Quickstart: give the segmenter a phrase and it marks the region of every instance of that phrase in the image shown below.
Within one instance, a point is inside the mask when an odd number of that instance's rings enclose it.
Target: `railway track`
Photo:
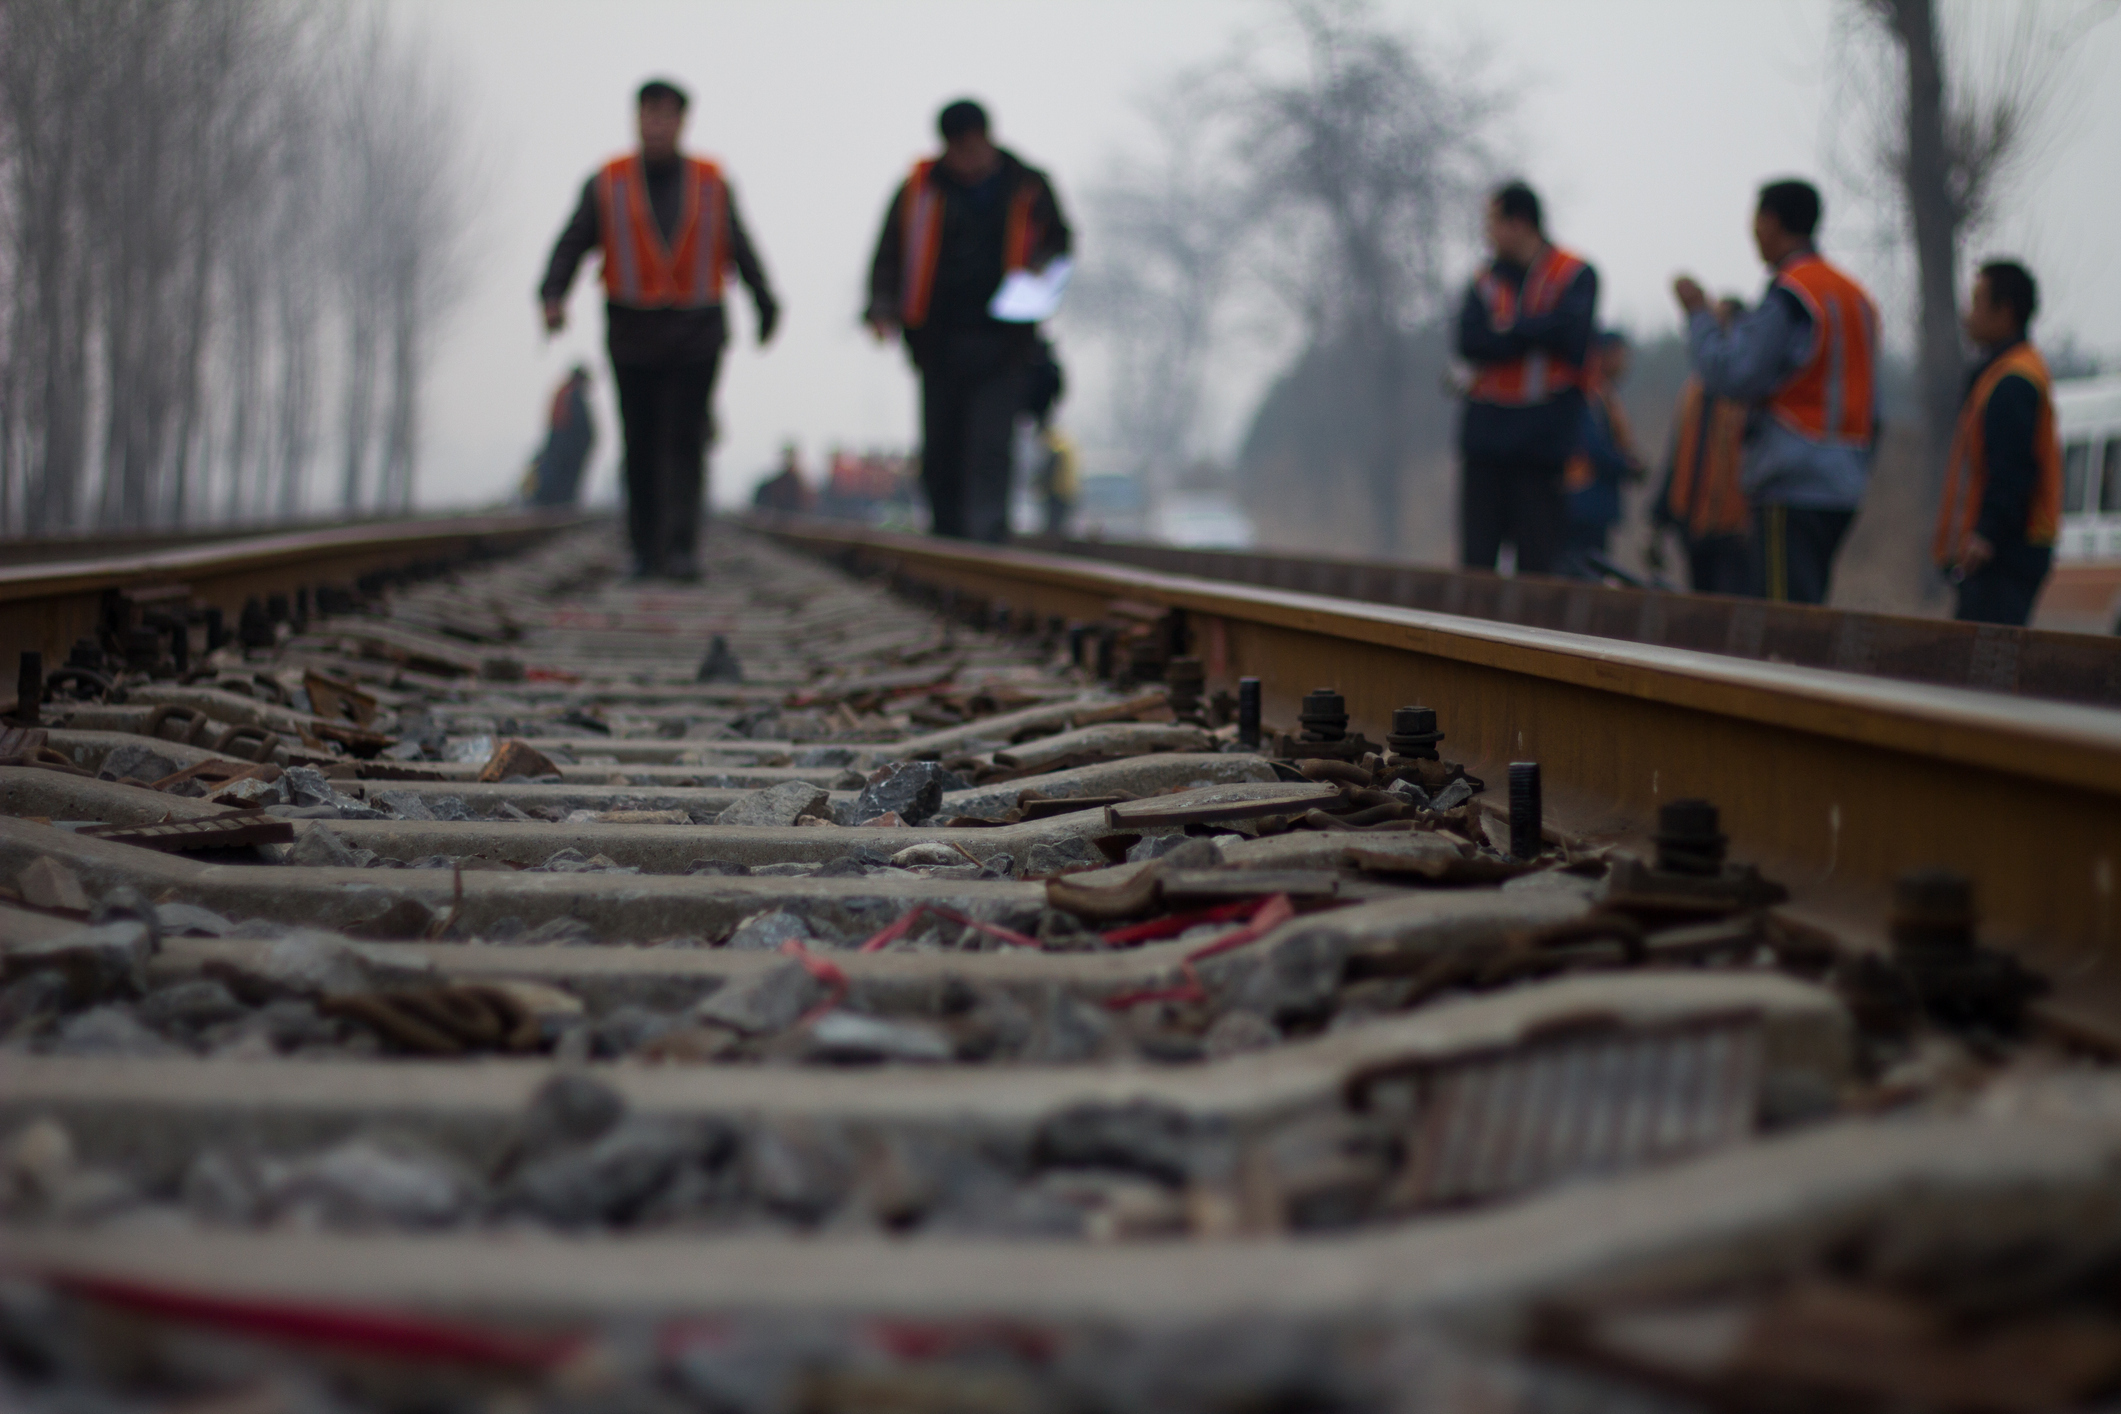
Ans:
[[[1041,539],[1030,543],[1033,548],[1175,574],[1411,608],[1666,647],[2043,699],[2121,707],[2121,637],[1971,623],[1592,583],[1555,577],[1501,575],[1345,557],[1190,549],[1139,543]]]
[[[1733,658],[1055,556],[804,525],[715,529],[703,586],[626,585],[607,527],[478,523],[405,544],[195,546],[140,564],[9,572],[12,643],[38,651],[0,748],[0,1400],[31,1408],[344,1408],[874,1410],[1713,1408],[1760,1399],[1870,1407],[2079,1407],[2120,1381],[2121,1004],[2111,990],[2121,728],[2108,710]]]

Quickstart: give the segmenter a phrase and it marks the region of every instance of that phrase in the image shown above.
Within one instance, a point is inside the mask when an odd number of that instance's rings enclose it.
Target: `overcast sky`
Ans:
[[[829,445],[905,447],[915,428],[915,385],[899,349],[877,347],[856,324],[867,260],[887,197],[912,160],[929,149],[936,107],[963,93],[987,102],[1000,140],[1052,174],[1095,261],[1094,231],[1082,231],[1082,194],[1112,154],[1143,138],[1136,100],[1179,69],[1226,54],[1241,35],[1277,34],[1267,0],[398,0],[398,13],[460,90],[480,198],[465,287],[429,381],[419,498],[431,506],[495,501],[521,477],[551,385],[578,359],[596,370],[601,414],[592,496],[611,496],[617,456],[593,257],[577,278],[568,332],[548,342],[537,327],[532,296],[551,244],[594,166],[631,145],[632,90],[649,75],[671,76],[694,95],[686,147],[722,160],[784,305],[780,337],[761,352],[744,298],[717,399],[724,436],[712,469],[717,501],[739,501],[792,437],[812,469]],[[1684,267],[1718,290],[1756,291],[1762,277],[1748,238],[1750,194],[1766,176],[1823,173],[1832,149],[1837,0],[1387,0],[1382,11],[1445,53],[1481,48],[1516,104],[1499,144],[1546,197],[1551,231],[1602,269],[1602,318],[1648,335],[1674,325],[1668,280]],[[2107,19],[2078,46],[2076,78],[2038,171],[1975,250],[2024,256],[2043,282],[2042,334],[2121,356],[2121,20]],[[1889,323],[1911,321],[1906,265],[1876,250],[1873,219],[1830,183],[1824,246],[1873,282]],[[1230,443],[1270,367],[1241,368],[1210,409],[1216,435]],[[1057,330],[1082,392],[1064,412],[1079,425],[1097,421],[1095,352],[1067,329],[1065,312]]]

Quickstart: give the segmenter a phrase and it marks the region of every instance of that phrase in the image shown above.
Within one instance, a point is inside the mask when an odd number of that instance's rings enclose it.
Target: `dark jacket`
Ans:
[[[1020,331],[1028,351],[1036,332],[1032,325],[1005,325],[988,315],[987,306],[1002,282],[1006,226],[1010,201],[1024,182],[1037,185],[1031,215],[1038,236],[1029,260],[1034,269],[1072,250],[1072,235],[1048,177],[1002,149],[1000,167],[981,183],[964,184],[939,165],[933,177],[943,189],[943,227],[927,314],[922,328],[905,332],[917,361],[925,344],[942,333],[965,330]],[[889,204],[871,263],[866,320],[889,324],[899,324],[904,267],[903,210],[908,185],[902,181]]]
[[[1991,394],[1984,413],[1982,441],[1987,478],[1975,531],[1999,551],[2024,543],[2032,495],[2039,476],[2035,445],[2040,407],[2040,392],[2028,378],[2015,374],[2001,378]],[[1992,364],[2020,341],[1987,350],[1983,359],[1969,372],[1962,403]]]
[[[538,458],[533,504],[544,506],[569,505],[577,501],[581,475],[595,441],[594,421],[586,395],[587,379],[571,377],[557,390],[549,413],[547,438]]]
[[[1578,271],[1554,308],[1547,314],[1521,317],[1507,330],[1495,330],[1476,284],[1468,287],[1459,313],[1456,346],[1458,355],[1473,364],[1505,362],[1538,351],[1580,367],[1586,360],[1595,325],[1598,279],[1595,269],[1587,265]],[[1543,403],[1519,407],[1466,400],[1460,423],[1460,451],[1466,462],[1553,466],[1558,471],[1578,445],[1586,404],[1580,390],[1567,389]],[[1489,267],[1498,279],[1520,291],[1527,271],[1524,266],[1498,259]]]
[[[614,364],[653,366],[705,362],[717,358],[726,339],[726,319],[720,304],[697,309],[638,309],[607,302],[607,346]],[[601,242],[597,176],[593,175],[584,185],[576,210],[554,246],[539,294],[544,302],[564,300],[584,256]],[[734,187],[726,187],[730,260],[754,298],[763,335],[777,321],[778,305],[740,217]],[[649,201],[654,218],[666,243],[674,236],[683,205],[682,161],[646,166]]]
[[[1798,297],[1772,276],[1764,296],[1726,329],[1706,308],[1688,317],[1687,334],[1691,367],[1711,396],[1737,400],[1759,408],[1812,360],[1814,340],[1812,316]],[[1864,502],[1872,448],[1835,441],[1819,442],[1798,434],[1761,410],[1749,422],[1742,484],[1755,504],[1778,504],[1801,508],[1855,510]],[[1790,261],[1812,254],[1808,248]]]
[[[1579,446],[1591,473],[1588,485],[1572,487],[1568,495],[1568,519],[1577,524],[1610,526],[1622,520],[1622,486],[1640,476],[1640,462],[1628,440],[1624,413],[1616,418],[1610,395],[1585,398]]]

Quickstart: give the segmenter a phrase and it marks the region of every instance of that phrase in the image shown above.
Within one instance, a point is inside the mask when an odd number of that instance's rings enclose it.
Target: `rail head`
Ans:
[[[1002,576],[1019,584],[1116,600],[1147,601],[1212,618],[1250,621],[1328,639],[1368,644],[1847,742],[2121,796],[2121,712],[1769,662],[1298,592],[1222,582],[1020,549],[973,545],[861,528],[781,521],[766,525],[770,534],[815,548],[845,550],[962,575]]]
[[[431,517],[261,534],[99,558],[0,566],[0,603],[93,593],[148,581],[181,579],[204,572],[223,573],[270,570],[299,564],[319,556],[377,548],[412,550],[424,545],[442,546],[470,539],[506,539],[559,532],[592,518],[578,510],[514,511]]]

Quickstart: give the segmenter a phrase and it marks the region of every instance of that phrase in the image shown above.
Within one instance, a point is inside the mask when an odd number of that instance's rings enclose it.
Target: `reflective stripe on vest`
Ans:
[[[1513,360],[1479,365],[1467,395],[1471,400],[1508,406],[1526,406],[1545,402],[1566,389],[1586,387],[1584,368],[1539,350]],[[1491,326],[1499,331],[1513,327],[1521,311],[1526,317],[1551,313],[1586,262],[1559,247],[1548,246],[1545,255],[1527,272],[1521,292],[1487,271],[1476,282],[1476,289],[1489,310]]]
[[[608,162],[598,176],[604,286],[614,304],[639,308],[705,308],[722,302],[728,255],[728,208],[726,187],[715,163],[699,159],[683,158],[682,205],[675,239],[666,245],[650,205],[644,164],[637,153]]]
[[[1986,414],[1990,399],[2003,379],[2015,375],[2025,377],[2039,393],[2039,409],[2034,432],[2034,452],[2037,480],[2028,501],[2025,539],[2030,545],[2052,545],[2057,538],[2061,511],[2063,459],[2051,400],[2049,371],[2041,355],[2028,342],[2021,342],[1994,360],[1972,387],[1962,407],[1951,446],[1932,553],[1940,567],[1959,563],[1969,538],[1977,529],[1987,481]]]
[[[1666,508],[1694,539],[1747,533],[1750,526],[1749,508],[1741,486],[1742,448],[1746,418],[1745,405],[1729,399],[1708,399],[1698,378],[1690,378],[1683,387],[1677,417],[1673,468]]]
[[[929,309],[942,238],[945,195],[933,177],[936,159],[918,161],[907,179],[901,211],[902,274],[899,318],[902,328],[922,328]],[[1037,184],[1028,178],[1020,182],[1010,201],[1004,235],[1003,274],[1029,268],[1037,231],[1031,214],[1037,198]]]
[[[1878,315],[1869,296],[1854,280],[1813,253],[1799,256],[1779,272],[1774,285],[1796,297],[1812,321],[1813,345],[1808,361],[1768,399],[1767,410],[1785,427],[1810,441],[1841,445],[1868,445],[1873,438],[1874,375]]]

